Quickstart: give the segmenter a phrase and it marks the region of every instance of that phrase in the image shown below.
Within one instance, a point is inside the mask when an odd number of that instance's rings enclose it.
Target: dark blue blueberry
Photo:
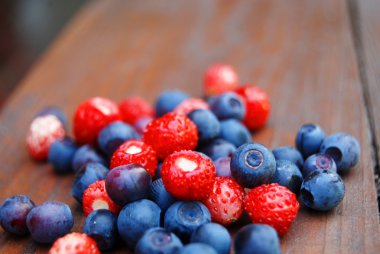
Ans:
[[[225,140],[231,143],[237,147],[238,147],[244,144],[252,141],[252,137],[251,134],[247,128],[242,123],[235,119],[227,119],[229,120],[224,120],[220,122],[221,128],[219,136],[220,138]]]
[[[180,103],[189,98],[189,96],[185,93],[179,90],[166,90],[161,93],[156,100],[155,104],[155,108],[156,116],[159,117],[165,114],[174,110],[176,106],[178,106]]]
[[[122,206],[133,201],[149,197],[152,179],[149,173],[141,166],[137,164],[128,164],[113,168],[107,175],[105,183],[107,193],[112,200],[119,205]]]
[[[216,159],[214,162],[214,164],[216,171],[217,176],[221,176],[232,177],[231,171],[230,167],[231,157],[223,157]]]
[[[232,157],[232,156],[236,150],[235,146],[229,142],[222,139],[217,139],[212,141],[208,144],[199,148],[199,151],[205,154],[215,161],[217,159],[223,157]]]
[[[67,122],[67,119],[64,113],[59,107],[53,106],[50,106],[46,107],[39,112],[37,113],[35,117],[50,115],[53,115],[57,117],[58,119],[63,125],[66,129]]]
[[[206,143],[212,140],[217,137],[218,137],[220,130],[220,124],[218,120],[214,114],[211,111],[203,109],[199,109],[191,112],[187,115],[195,124],[197,126],[198,134],[198,138],[200,143]]]
[[[78,149],[74,155],[72,162],[72,167],[75,172],[77,172],[88,163],[93,162],[99,163],[104,165],[106,166],[107,164],[105,160],[92,146],[88,145],[83,145]]]
[[[157,227],[156,228],[152,228],[146,231],[142,237],[138,242],[135,249],[134,254],[173,254],[178,253],[178,251],[182,249],[183,245],[178,237],[165,228]]]
[[[72,227],[74,223],[72,214],[69,206],[61,202],[57,202],[49,201],[42,204],[31,209],[27,216],[27,226],[31,234],[32,239],[37,242],[42,243],[52,243],[58,238],[70,232]]]
[[[302,173],[305,178],[311,173],[317,170],[330,170],[336,172],[337,172],[337,168],[335,163],[333,159],[330,155],[326,154],[314,154],[307,158],[304,163]]]
[[[71,172],[72,170],[72,162],[74,155],[77,151],[77,147],[75,143],[70,139],[68,138],[63,139],[65,140],[58,140],[53,143],[50,147],[48,155],[48,159],[49,163],[51,163],[53,167],[56,172],[61,174]]]
[[[292,162],[300,169],[298,170],[302,170],[304,161],[302,156],[300,152],[296,149],[289,146],[282,146],[284,147],[279,147],[272,150],[274,156],[276,160],[287,160]]]
[[[158,179],[152,182],[151,186],[151,190],[150,197],[161,209],[164,213],[176,200],[165,188],[165,187],[161,178]]]
[[[184,242],[189,242],[191,235],[195,230],[198,227],[206,223],[211,222],[211,217],[209,212],[206,206],[199,202],[188,202],[178,201],[168,208],[165,214],[164,221],[164,227],[168,229],[174,233]]]
[[[209,245],[202,243],[191,243],[189,244],[188,244],[177,253],[182,254],[201,254],[199,253],[206,254],[218,254],[214,248]]]
[[[344,173],[349,172],[351,168],[355,167],[358,164],[360,156],[360,145],[356,138],[351,135],[343,133],[339,133],[326,137],[323,142],[320,149],[321,153],[327,154],[331,156],[334,160],[337,167],[338,173]]]
[[[264,253],[267,254],[280,254],[281,252],[279,239],[277,234],[275,230],[271,226],[262,224],[249,224],[239,229],[235,236],[234,241],[234,248],[235,254],[260,254]]]
[[[83,228],[83,232],[95,240],[100,250],[108,250],[114,247],[118,236],[117,227],[117,216],[108,210],[104,209],[96,210],[89,214],[85,221]]]
[[[266,183],[270,183],[274,174],[276,170],[276,161],[271,151],[264,146],[260,144],[256,143],[248,143],[239,147],[236,151],[231,160],[231,172],[236,181],[244,187],[248,188],[252,188]]]
[[[89,163],[81,169],[76,175],[73,182],[72,189],[72,196],[80,203],[82,203],[82,197],[84,192],[88,187],[88,186],[97,181],[105,179],[109,170],[109,169],[99,163]]]
[[[133,139],[138,139],[139,137],[137,133],[133,127],[126,123],[119,121],[115,121],[117,122],[113,122],[102,129],[98,136],[97,141],[99,147],[103,153],[110,157],[120,145],[126,141]]]
[[[240,96],[232,92],[228,92],[223,94],[222,94],[210,100],[209,101],[210,105],[209,103],[210,108],[215,115],[221,120],[234,118],[240,121],[244,118],[246,110],[245,107],[244,103]]]
[[[297,195],[299,194],[301,185],[303,180],[302,174],[301,173],[299,169],[293,162],[285,160],[279,160],[277,161],[276,162],[276,169],[275,174],[274,174],[272,179],[272,183],[277,183],[288,188],[290,190]]]
[[[323,211],[327,211],[332,209],[335,207],[343,200],[345,192],[345,187],[343,181],[338,174],[332,171],[326,170],[316,170],[306,177],[303,182],[301,188],[300,196],[302,201],[306,206],[315,210]]]
[[[0,222],[2,227],[6,232],[20,236],[25,235],[29,233],[26,223],[26,219],[29,212],[34,206],[33,201],[26,196],[22,195],[17,195],[6,199],[0,209]]]
[[[216,223],[207,223],[197,228],[193,233],[191,237],[191,242],[196,242],[208,244],[216,250],[218,254],[230,254],[231,240],[230,235],[227,229],[221,225]]]
[[[156,179],[161,178],[161,174],[162,166],[163,162],[159,162],[157,165],[157,168],[155,173],[155,177]]]
[[[325,134],[323,130],[320,126],[313,124],[304,124],[299,130],[296,136],[296,142],[295,140],[296,147],[302,154],[305,159],[311,155],[319,152],[322,142],[325,137]]]
[[[135,248],[138,241],[142,236],[148,229],[160,226],[160,219],[161,209],[153,202],[149,200],[143,199],[128,204],[124,206],[120,213],[118,217],[117,223],[119,234],[122,239],[127,245],[131,249]]]

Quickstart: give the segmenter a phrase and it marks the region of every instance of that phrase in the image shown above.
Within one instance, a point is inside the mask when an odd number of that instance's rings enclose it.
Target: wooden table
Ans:
[[[117,1],[90,1],[74,19],[34,67],[9,99],[0,115],[0,200],[15,194],[27,194],[38,204],[48,200],[58,200],[68,203],[72,208],[76,221],[73,231],[81,231],[83,220],[81,209],[71,196],[70,192],[73,175],[56,176],[48,163],[36,163],[29,158],[24,143],[25,135],[33,115],[46,105],[59,105],[70,117],[80,102],[91,96],[100,95],[117,101],[131,95],[140,95],[152,102],[163,88],[180,88],[195,96],[201,96],[202,73],[208,65],[215,62],[229,63],[236,67],[243,83],[254,83],[264,88],[271,97],[273,108],[269,123],[266,128],[254,134],[254,140],[272,148],[284,145],[293,145],[295,133],[300,125],[306,122],[318,123],[329,133],[341,131],[351,133],[359,139],[362,149],[360,165],[348,175],[343,177],[346,184],[346,195],[342,203],[330,213],[318,213],[302,208],[289,233],[281,240],[283,253],[380,253],[379,221],[374,172],[379,173],[380,101],[380,28],[379,3],[375,0],[353,1],[280,1]],[[29,238],[14,238],[0,231],[0,253],[45,253],[50,247],[37,245]]]

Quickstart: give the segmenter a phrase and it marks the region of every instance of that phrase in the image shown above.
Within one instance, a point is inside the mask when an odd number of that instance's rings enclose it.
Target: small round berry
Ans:
[[[215,167],[217,176],[221,176],[232,177],[230,165],[231,159],[231,157],[222,157],[220,158],[219,158],[214,161],[214,165]]]
[[[78,148],[77,147],[75,143],[70,139],[68,138],[64,138],[66,139],[54,141],[50,147],[48,155],[48,161],[52,164],[54,169],[56,173],[62,174],[72,172],[72,161],[75,154]]]
[[[307,158],[303,166],[302,175],[306,178],[308,175],[317,170],[328,170],[332,171],[337,172],[337,168],[335,162],[331,156],[327,154],[314,154]]]
[[[138,242],[135,249],[135,254],[163,254],[178,253],[179,250],[182,249],[183,245],[179,238],[174,234],[168,230],[160,227],[155,227],[147,230]]]
[[[301,173],[299,169],[293,162],[285,160],[277,160],[276,163],[276,170],[271,181],[271,183],[277,183],[287,188],[297,195],[299,194],[301,185],[303,180],[302,174]]]
[[[142,117],[135,122],[133,126],[138,133],[141,134],[142,134],[144,130],[149,123],[154,120],[154,118],[147,116],[143,116],[145,117]]]
[[[167,191],[163,183],[162,178],[159,178],[152,182],[151,187],[150,195],[150,199],[156,203],[161,209],[164,213],[175,201],[176,203],[176,198],[175,198],[168,192]]]
[[[191,238],[191,242],[193,243],[197,242],[207,244],[211,246],[216,250],[218,254],[229,254],[231,245],[231,237],[227,229],[221,225],[216,223],[208,223],[200,226],[192,233]]]
[[[179,104],[189,98],[188,94],[185,93],[179,90],[166,90],[161,93],[158,97],[155,103],[155,109],[157,118],[158,117],[160,117],[168,113],[173,111]]]
[[[301,127],[298,131],[296,137],[295,143],[297,148],[302,154],[305,159],[309,157],[310,155],[318,153],[320,149],[320,147],[325,137],[325,134],[323,130],[320,126],[313,124],[305,124],[301,126]]]
[[[90,237],[85,234],[81,233],[73,232],[62,237],[56,240],[50,249],[48,254],[101,254],[97,246],[97,243]]]
[[[207,244],[203,243],[192,243],[185,245],[179,252],[178,254],[192,254],[196,253],[209,254],[218,254],[216,250],[211,246]]]
[[[103,165],[107,165],[106,161],[103,157],[95,148],[90,145],[84,145],[77,149],[73,157],[72,162],[72,167],[74,171],[74,172],[78,172],[81,168],[85,167],[88,163],[99,163]]]
[[[191,111],[187,116],[189,119],[193,121],[197,128],[198,132],[199,143],[207,143],[219,136],[220,130],[220,124],[218,120],[214,114],[211,111],[203,109],[196,109],[198,110]]]
[[[232,157],[236,150],[236,146],[235,146],[231,143],[225,140],[221,139],[215,139],[206,145],[199,148],[199,151],[205,154],[210,157],[213,161],[217,160],[218,158],[227,157]]]
[[[232,66],[224,64],[214,64],[209,66],[204,75],[204,95],[209,96],[218,95],[225,92],[232,91],[238,87],[239,83],[239,78],[236,71]]]
[[[304,161],[301,153],[296,149],[289,146],[281,146],[283,147],[278,147],[272,150],[272,152],[276,160],[276,161],[281,160],[286,160],[291,162],[295,164],[299,169],[300,170],[302,170]]]
[[[131,97],[124,100],[119,103],[119,108],[121,116],[123,121],[129,124],[133,124],[138,120],[143,117],[153,117],[154,115],[154,111],[151,105],[143,99],[139,97]]]
[[[242,97],[233,92],[227,92],[215,97],[216,98],[211,99],[209,104],[212,111],[220,120],[230,119],[232,118],[240,121],[244,119],[245,114],[246,110],[245,108],[245,104]]]
[[[252,141],[252,137],[248,129],[239,121],[235,119],[228,119],[226,120],[222,120],[220,123],[220,131],[219,138],[223,139],[231,143],[237,147],[238,147],[244,144]]]
[[[191,112],[198,109],[209,109],[209,107],[207,103],[204,100],[196,98],[191,98],[187,99],[181,103],[175,108],[173,112],[180,115],[186,115]]]

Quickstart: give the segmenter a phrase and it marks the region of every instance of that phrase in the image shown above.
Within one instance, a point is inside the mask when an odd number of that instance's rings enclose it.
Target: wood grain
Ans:
[[[328,213],[313,212],[303,207],[289,233],[281,240],[283,253],[377,253],[380,248],[379,237],[379,224],[371,156],[371,141],[368,134],[369,128],[352,37],[347,5],[345,1],[279,1],[116,1],[91,1],[70,24],[24,80],[8,101],[0,116],[0,199],[20,193],[28,194],[38,204],[48,199],[68,202],[75,215],[74,231],[80,231],[83,221],[79,207],[70,195],[71,175],[62,177],[56,176],[48,164],[31,162],[24,147],[25,133],[34,114],[44,106],[53,104],[60,106],[71,116],[77,104],[91,96],[100,95],[117,101],[129,95],[140,95],[152,102],[163,88],[180,88],[195,96],[201,96],[202,73],[209,64],[216,62],[227,62],[237,67],[242,81],[260,85],[268,92],[272,100],[273,110],[268,126],[254,135],[254,140],[272,148],[284,145],[293,145],[295,134],[300,125],[306,122],[318,123],[329,133],[341,131],[351,133],[359,139],[362,149],[360,165],[344,178],[346,185],[346,196],[338,208]],[[5,253],[45,253],[50,246],[35,245],[29,238],[16,239],[0,231],[0,252]],[[121,247],[113,253],[123,252]]]

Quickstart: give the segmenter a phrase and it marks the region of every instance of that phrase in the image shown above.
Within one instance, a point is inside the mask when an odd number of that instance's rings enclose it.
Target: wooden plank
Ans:
[[[117,101],[129,95],[140,95],[152,101],[163,88],[177,87],[185,90],[195,96],[200,96],[202,72],[210,63],[222,61],[232,64],[238,69],[243,82],[257,83],[269,92],[273,103],[273,111],[267,128],[254,134],[254,139],[272,148],[281,145],[293,145],[295,132],[303,122],[317,122],[329,133],[340,131],[351,133],[359,139],[362,149],[360,165],[349,175],[343,176],[346,183],[346,197],[338,208],[328,213],[313,212],[303,207],[289,234],[282,239],[283,253],[377,253],[380,248],[379,240],[379,224],[371,156],[371,146],[368,134],[369,129],[359,79],[346,1],[293,1],[201,1],[94,1],[84,8],[36,65],[9,100],[0,116],[0,176],[1,200],[11,195],[22,193],[28,194],[37,204],[49,199],[64,201],[70,205],[75,215],[74,231],[80,231],[83,223],[80,208],[70,196],[72,176],[56,177],[48,164],[31,162],[24,147],[24,137],[32,116],[43,106],[52,104],[60,106],[71,116],[76,106],[87,97],[98,95],[108,97]],[[28,238],[16,239],[0,231],[0,251],[4,253],[45,253],[49,247],[36,245]]]

